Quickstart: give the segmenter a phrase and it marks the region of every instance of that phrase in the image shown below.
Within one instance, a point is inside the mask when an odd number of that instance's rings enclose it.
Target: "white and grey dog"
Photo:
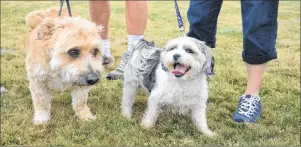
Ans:
[[[121,108],[123,116],[130,119],[132,112],[132,108],[139,86],[151,94],[148,99],[148,106],[141,124],[141,126],[147,129],[153,127],[163,106],[168,106],[177,112],[181,113],[191,111],[192,119],[199,130],[208,136],[212,136],[215,134],[207,127],[206,114],[206,102],[208,98],[207,76],[206,73],[212,71],[212,57],[210,53],[210,48],[208,47],[202,42],[196,39],[188,37],[179,37],[169,41],[162,50],[155,47],[152,43],[142,40],[138,43],[132,56],[125,69],[124,76],[123,95]]]

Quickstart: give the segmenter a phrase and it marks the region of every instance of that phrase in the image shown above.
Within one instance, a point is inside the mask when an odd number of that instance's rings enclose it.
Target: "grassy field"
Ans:
[[[54,92],[52,104],[52,119],[47,125],[37,126],[32,125],[33,109],[24,65],[25,57],[25,46],[28,30],[25,25],[24,18],[27,13],[33,10],[58,6],[60,2],[37,2],[23,2],[1,1],[1,48],[12,51],[1,56],[1,81],[9,91],[1,96],[1,146],[14,145],[21,145],[76,146],[83,145],[132,146],[145,145],[160,146],[199,146],[212,145],[239,146],[249,145],[263,146],[267,145],[274,146],[300,146],[300,1],[280,2],[279,9],[279,27],[277,45],[278,59],[270,62],[262,84],[262,90],[260,94],[262,98],[263,106],[262,118],[255,124],[239,124],[232,121],[231,117],[237,105],[238,99],[243,92],[246,85],[246,68],[241,58],[242,42],[240,3],[233,1],[225,1],[219,18],[217,37],[217,48],[213,50],[216,61],[216,75],[209,83],[210,91],[207,117],[209,127],[219,135],[214,138],[207,138],[195,128],[188,116],[173,115],[169,113],[162,113],[156,126],[148,131],[141,129],[139,123],[145,110],[147,96],[140,92],[134,108],[133,118],[129,121],[120,116],[120,105],[122,93],[122,81],[108,81],[103,76],[100,84],[93,88],[89,95],[88,104],[93,112],[98,116],[94,122],[82,122],[75,117],[71,105],[71,95],[66,92]],[[146,39],[155,41],[159,46],[163,46],[166,41],[179,35],[172,1],[157,2],[149,1],[149,19],[145,35]],[[124,2],[114,1],[112,5],[112,10],[110,28],[110,35],[112,51],[118,63],[120,56],[127,47],[127,33],[125,27]],[[88,3],[71,1],[72,10],[88,19]],[[186,13],[189,2],[181,1],[179,5],[187,27]]]

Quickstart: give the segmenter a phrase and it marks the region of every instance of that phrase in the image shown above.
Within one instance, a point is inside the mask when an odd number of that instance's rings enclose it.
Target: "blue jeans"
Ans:
[[[278,26],[277,21],[279,0],[241,0],[241,6],[243,33],[243,48],[242,57],[244,62],[251,64],[262,64],[277,58],[277,54],[275,46],[276,44],[277,32]],[[186,35],[206,42],[209,47],[215,48],[216,34],[217,24],[217,20],[223,1],[224,0],[199,0],[195,1],[191,0],[187,15],[190,25],[190,32]],[[231,18],[228,20],[231,21]]]

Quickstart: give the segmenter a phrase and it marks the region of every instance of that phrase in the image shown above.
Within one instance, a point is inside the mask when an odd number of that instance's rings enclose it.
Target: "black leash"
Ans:
[[[70,5],[69,0],[66,0],[68,11],[70,17],[72,17]],[[60,0],[60,8],[58,16],[61,16],[62,9],[64,2],[64,0]]]

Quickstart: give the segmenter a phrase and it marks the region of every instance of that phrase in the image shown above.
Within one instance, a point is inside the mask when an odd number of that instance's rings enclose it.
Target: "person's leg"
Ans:
[[[108,35],[109,24],[110,12],[110,2],[108,1],[94,1],[90,0],[89,3],[89,13],[91,20],[97,24],[103,26],[103,31],[99,33],[100,36],[102,40],[102,47],[103,59],[103,63],[104,65],[108,65],[113,63],[113,60],[110,49],[110,43]]]
[[[243,47],[244,49],[242,55],[243,61],[247,63],[248,79],[248,84],[243,96],[241,97],[238,108],[233,116],[234,121],[239,122],[254,122],[260,117],[261,111],[261,104],[259,95],[260,85],[261,81],[266,68],[266,63],[269,61],[277,58],[276,47],[275,49],[277,34],[277,26],[278,6],[279,2],[278,0],[268,1],[249,1],[243,0],[241,1],[243,28]]]
[[[132,51],[135,44],[135,43],[141,39],[143,39],[144,32],[146,27],[148,16],[147,5],[147,1],[126,1],[126,23],[128,34],[128,50],[131,51]]]
[[[264,73],[266,68],[266,63],[262,63],[264,64],[247,64],[248,80],[247,87],[244,93],[245,95],[250,94],[257,94],[259,93],[260,85]]]
[[[207,45],[212,48],[215,48],[217,21],[223,1],[224,0],[199,0],[197,1],[191,0],[189,8],[187,12],[187,15],[190,26],[190,29],[187,35],[187,36],[195,38],[206,42]]]
[[[108,74],[107,79],[112,80],[114,80],[118,78],[122,78],[123,74],[124,67],[125,67],[128,60],[131,55],[135,45],[140,39],[143,39],[148,17],[147,1],[126,1],[126,23],[128,34],[128,48],[127,50],[122,56],[120,63],[117,68]]]

